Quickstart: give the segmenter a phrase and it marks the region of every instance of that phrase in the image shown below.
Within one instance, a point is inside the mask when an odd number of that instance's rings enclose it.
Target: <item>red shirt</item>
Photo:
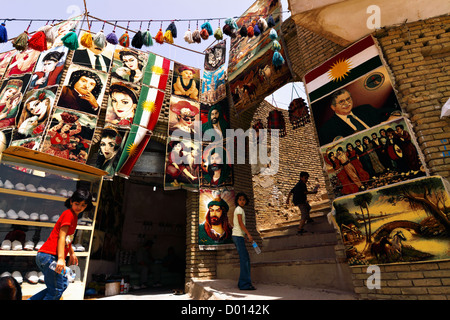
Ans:
[[[49,253],[47,254],[57,255],[57,245],[60,231],[61,227],[65,226],[69,226],[66,238],[66,243],[64,251],[64,257],[66,257],[71,247],[71,245],[77,225],[77,217],[70,209],[66,209],[61,215],[57,221],[48,239],[42,246],[39,251],[40,252]]]

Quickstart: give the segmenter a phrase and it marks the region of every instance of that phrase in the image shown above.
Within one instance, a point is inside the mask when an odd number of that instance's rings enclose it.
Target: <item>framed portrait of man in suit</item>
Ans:
[[[101,71],[108,73],[110,69],[113,56],[114,46],[106,42],[104,46],[99,45],[93,42],[92,47],[88,48],[82,46],[77,50],[75,50],[72,61],[72,63],[85,67],[96,70]]]

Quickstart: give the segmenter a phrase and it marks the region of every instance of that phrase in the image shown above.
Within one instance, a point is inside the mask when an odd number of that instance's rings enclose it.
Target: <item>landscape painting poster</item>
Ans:
[[[340,198],[333,202],[335,213],[334,217],[345,245],[349,265],[371,265],[383,263],[398,263],[450,259],[450,200],[447,182],[440,176],[431,176],[402,182],[385,187],[371,190],[367,192]]]

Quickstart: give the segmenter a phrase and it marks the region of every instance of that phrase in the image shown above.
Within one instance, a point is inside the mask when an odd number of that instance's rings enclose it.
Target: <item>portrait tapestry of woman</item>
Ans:
[[[114,176],[115,172],[119,159],[122,143],[124,140],[122,134],[115,128],[110,126],[103,129],[99,143],[99,147],[98,154],[96,162],[96,167],[105,171],[108,172],[108,177]]]
[[[23,96],[22,92],[24,88],[24,80],[16,78],[13,78],[4,82],[4,86],[1,90],[0,95],[0,128],[4,128],[15,125],[16,121],[16,115],[17,115],[20,103],[22,100]]]
[[[116,82],[111,84],[109,92],[108,106],[105,120],[109,123],[121,127],[128,127],[132,124],[138,102],[138,88],[122,82]]]
[[[61,79],[63,68],[64,70],[65,60],[67,56],[68,49],[65,47],[57,47],[59,48],[52,49],[43,54],[39,59],[35,70],[33,75],[31,79],[30,87],[35,89],[39,89],[54,85],[58,85]]]
[[[147,58],[145,55],[128,49],[121,48],[116,50],[114,54],[114,60],[112,70],[112,76],[119,79],[137,84],[141,82],[143,78],[144,72],[143,72]]]

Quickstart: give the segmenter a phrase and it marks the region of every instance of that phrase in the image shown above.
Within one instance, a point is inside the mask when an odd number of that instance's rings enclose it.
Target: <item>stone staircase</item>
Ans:
[[[313,206],[311,213],[314,223],[306,224],[304,228],[307,232],[302,235],[296,235],[299,220],[280,224],[274,228],[260,231],[262,241],[260,245],[262,252],[258,255],[249,247],[252,281],[259,283],[273,283],[293,285],[302,288],[313,288],[335,290],[346,292],[353,292],[353,288],[350,269],[345,260],[344,247],[341,243],[334,227],[328,222],[327,215],[330,207],[329,202]],[[219,265],[217,272],[219,278],[230,279],[237,279],[239,272],[239,263],[227,265],[227,269]]]

